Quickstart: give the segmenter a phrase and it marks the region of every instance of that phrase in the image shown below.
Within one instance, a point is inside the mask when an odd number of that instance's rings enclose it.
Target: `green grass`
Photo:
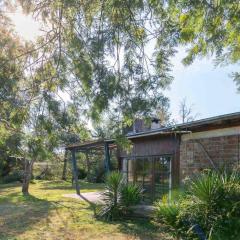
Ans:
[[[29,240],[40,239],[56,240],[61,239],[102,239],[100,240],[111,239],[117,240],[126,239],[162,239],[160,240],[174,239],[168,232],[164,226],[158,225],[151,221],[146,219],[124,220],[112,223],[96,220],[93,215],[93,211],[91,207],[88,203],[75,199],[62,197],[65,194],[75,192],[70,183],[61,181],[36,181],[30,185],[30,191],[31,195],[26,197],[21,194],[21,188],[20,184],[5,184],[0,185],[0,239],[3,240],[25,239]],[[98,191],[103,189],[103,185],[80,182],[81,192]]]

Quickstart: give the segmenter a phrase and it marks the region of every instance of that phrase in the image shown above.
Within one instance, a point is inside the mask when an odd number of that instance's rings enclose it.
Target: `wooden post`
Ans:
[[[67,150],[65,150],[64,158],[63,171],[62,176],[62,180],[66,181],[67,166],[68,155],[67,157],[68,153],[67,155]]]
[[[78,182],[77,170],[76,155],[75,150],[71,150],[72,156],[72,167],[75,184],[76,191],[77,195],[80,195],[80,190]]]
[[[107,174],[110,170],[110,157],[109,150],[109,146],[107,142],[104,143],[104,148],[105,162],[105,170]]]
[[[90,165],[89,156],[88,149],[85,153],[86,157],[86,161],[87,171],[87,179],[89,182],[90,178]]]

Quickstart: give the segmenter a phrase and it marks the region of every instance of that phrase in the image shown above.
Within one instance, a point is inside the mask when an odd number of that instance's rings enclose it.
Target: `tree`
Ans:
[[[1,34],[0,41],[0,112],[0,149],[1,153],[0,160],[2,169],[7,168],[11,165],[12,160],[11,159],[19,153],[19,148],[21,144],[23,122],[27,118],[28,112],[28,104],[26,104],[29,99],[25,93],[24,84],[26,77],[24,73],[24,66],[26,63],[26,57],[16,58],[16,56],[20,56],[25,50],[25,46],[14,33],[11,28],[6,28],[10,23],[9,19],[0,11],[0,30]],[[2,173],[4,175],[8,172]]]
[[[191,122],[189,121],[194,121],[196,118],[198,114],[194,114],[193,111],[194,113],[193,109],[193,105],[188,106],[186,99],[187,98],[183,98],[179,105],[179,113],[181,120],[182,123]]]
[[[34,45],[20,40],[10,27],[10,21],[5,17],[4,12],[0,12],[2,16],[0,28],[1,33],[0,42],[1,49],[0,54],[0,98],[1,102],[0,115],[0,148],[2,152],[0,161],[8,164],[10,155],[23,160],[24,170],[22,193],[28,194],[29,183],[31,179],[33,166],[36,161],[48,160],[57,155],[61,146],[79,140],[79,138],[87,139],[88,133],[83,123],[78,117],[76,107],[72,104],[66,104],[59,95],[59,89],[67,84],[65,79],[56,75],[56,70],[53,66],[53,56],[46,53],[47,44],[36,50]]]
[[[107,113],[113,119],[120,130],[124,125],[129,123],[137,115],[147,116],[163,98],[162,90],[169,85],[172,80],[170,73],[170,64],[166,56],[171,56],[174,52],[166,50],[156,51],[152,57],[155,61],[147,54],[145,48],[150,39],[147,28],[148,23],[144,20],[149,13],[144,12],[144,1],[122,1],[114,0],[102,1],[98,0],[90,1],[70,1],[56,0],[54,1],[22,0],[21,3],[26,12],[31,13],[36,16],[41,16],[41,19],[48,24],[48,29],[47,33],[39,42],[38,52],[43,52],[44,48],[50,57],[51,55],[51,65],[54,66],[55,75],[60,76],[64,83],[62,91],[66,91],[66,87],[71,88],[70,92],[75,102],[79,107],[85,105],[87,116],[99,122],[102,117]]]
[[[188,65],[192,63],[196,57],[203,57],[211,55],[215,56],[215,60],[216,64],[228,64],[239,63],[240,57],[240,40],[239,42],[240,34],[239,30],[240,24],[239,20],[240,14],[239,1],[231,0],[226,1],[222,0],[217,1],[213,0],[202,0],[190,1],[186,0],[180,1],[175,0],[159,1],[151,0],[150,2],[156,18],[161,22],[163,31],[158,36],[158,40],[162,46],[173,49],[179,46],[184,46],[188,48],[187,54],[183,61],[184,64]],[[239,72],[235,72],[232,76],[238,87],[240,91],[240,76]]]

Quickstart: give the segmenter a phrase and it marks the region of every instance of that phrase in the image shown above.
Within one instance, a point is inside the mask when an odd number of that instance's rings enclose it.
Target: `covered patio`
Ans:
[[[77,143],[66,146],[65,149],[66,151],[70,151],[71,153],[72,168],[74,180],[75,182],[76,194],[80,196],[80,192],[81,186],[79,185],[77,171],[77,158],[76,153],[80,152],[85,154],[87,163],[87,171],[91,170],[90,169],[89,156],[90,153],[96,153],[100,154],[104,156],[104,168],[106,173],[110,171],[111,154],[110,154],[113,149],[116,149],[117,146],[114,140],[110,140],[98,139],[96,140],[88,141],[81,143]]]

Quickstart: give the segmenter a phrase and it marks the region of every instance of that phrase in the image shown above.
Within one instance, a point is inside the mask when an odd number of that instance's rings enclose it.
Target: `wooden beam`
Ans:
[[[76,191],[77,195],[80,195],[80,188],[78,182],[77,169],[76,154],[75,150],[71,150],[72,156],[72,167],[73,173],[75,184]]]

